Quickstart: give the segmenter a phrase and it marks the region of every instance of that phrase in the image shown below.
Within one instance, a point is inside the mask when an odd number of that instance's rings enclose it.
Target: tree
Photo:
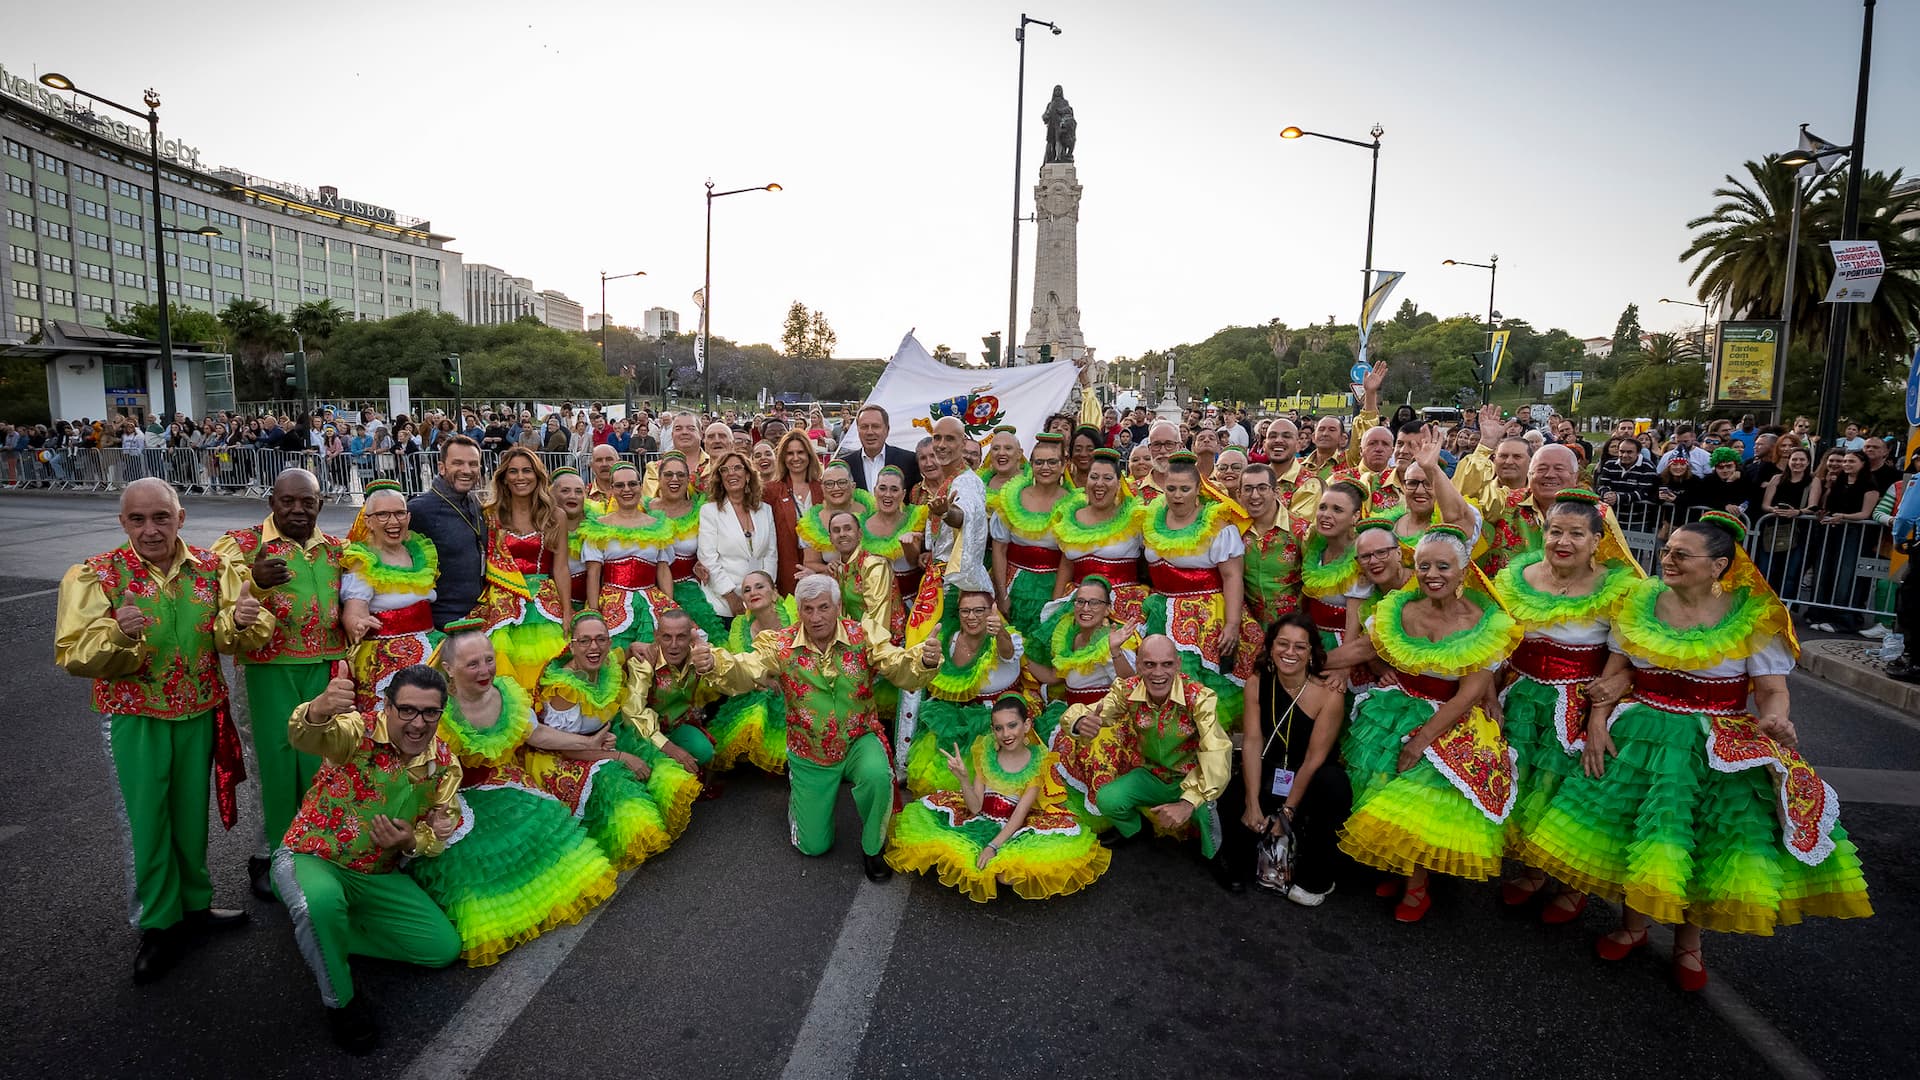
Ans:
[[[171,341],[176,344],[221,342],[227,338],[228,332],[211,312],[169,303],[169,331]],[[126,317],[109,316],[106,327],[110,330],[153,341],[159,337],[159,310],[157,304],[143,302],[132,305]]]
[[[1618,416],[1691,416],[1698,412],[1706,395],[1706,374],[1702,354],[1694,340],[1670,334],[1652,334],[1643,349],[1620,355],[1615,376],[1605,390],[1605,412]],[[1589,386],[1583,390],[1583,405],[1590,411],[1600,411],[1599,401],[1589,405],[1589,393],[1596,388]]]
[[[810,331],[811,327],[808,310],[801,301],[795,300],[790,306],[785,317],[781,338],[782,352],[790,358],[808,358],[813,355],[810,350]]]
[[[810,355],[820,358],[830,358],[837,344],[837,335],[831,328],[822,311],[814,310],[811,315],[809,330]]]
[[[1641,346],[1640,339],[1643,332],[1640,323],[1637,303],[1629,303],[1618,319],[1612,339],[1612,348],[1615,352],[1639,350]]]
[[[1418,330],[1438,321],[1438,317],[1428,312],[1422,312],[1411,299],[1404,299],[1398,309],[1392,321],[1410,330]]]
[[[329,299],[302,303],[297,306],[287,321],[292,329],[299,332],[310,359],[325,355],[332,336],[340,327],[353,320],[353,313],[337,306]]]

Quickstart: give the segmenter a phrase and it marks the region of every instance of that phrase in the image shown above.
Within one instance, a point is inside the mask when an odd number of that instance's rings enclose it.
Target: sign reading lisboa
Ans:
[[[33,80],[20,77],[0,66],[0,92],[35,109],[143,152],[149,149],[149,132],[75,104],[56,91]],[[167,138],[163,133],[159,141],[160,156],[186,166],[196,168],[201,167],[199,150],[177,139]]]

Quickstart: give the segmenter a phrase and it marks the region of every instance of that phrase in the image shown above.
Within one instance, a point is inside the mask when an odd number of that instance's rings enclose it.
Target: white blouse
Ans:
[[[750,515],[751,537],[743,530],[732,502],[707,503],[700,508],[697,544],[699,562],[708,569],[709,578],[703,589],[717,612],[731,611],[725,597],[738,589],[746,576],[755,571],[776,575],[778,563],[776,536],[771,507],[763,502]]]

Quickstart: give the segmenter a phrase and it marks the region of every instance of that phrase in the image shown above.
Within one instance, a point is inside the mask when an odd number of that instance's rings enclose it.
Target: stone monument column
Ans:
[[[1041,345],[1051,345],[1053,360],[1077,359],[1087,353],[1081,328],[1077,288],[1077,228],[1082,190],[1072,162],[1049,162],[1041,167],[1039,182],[1035,188],[1036,242],[1034,288],[1028,328],[1021,347],[1021,363],[1039,363]]]

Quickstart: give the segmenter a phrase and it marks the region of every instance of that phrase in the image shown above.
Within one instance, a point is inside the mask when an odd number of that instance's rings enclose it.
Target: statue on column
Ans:
[[[1042,119],[1046,126],[1047,142],[1044,163],[1073,163],[1077,126],[1072,108],[1064,96],[1062,86],[1055,85],[1051,99],[1042,114]]]

